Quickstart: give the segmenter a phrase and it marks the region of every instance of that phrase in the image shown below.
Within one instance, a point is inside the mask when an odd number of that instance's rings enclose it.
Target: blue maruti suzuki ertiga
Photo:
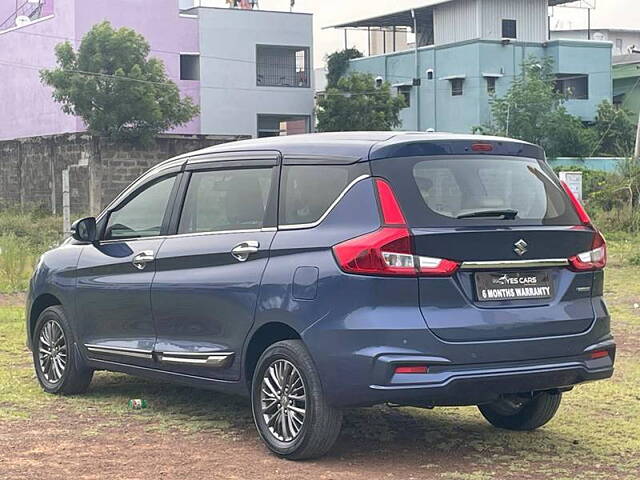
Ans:
[[[511,139],[432,133],[366,132],[306,135],[245,141],[217,146],[168,160],[149,171],[118,196],[98,217],[76,221],[71,238],[42,256],[31,281],[25,321],[38,379],[46,392],[64,394],[86,391],[95,370],[118,371],[250,396],[257,430],[270,450],[290,460],[317,457],[328,451],[340,432],[343,407],[389,403],[428,408],[445,405],[477,405],[483,416],[496,427],[528,431],[546,424],[558,410],[562,394],[579,383],[611,377],[616,352],[603,297],[603,269],[606,263],[606,243],[568,187],[557,180],[539,147]]]

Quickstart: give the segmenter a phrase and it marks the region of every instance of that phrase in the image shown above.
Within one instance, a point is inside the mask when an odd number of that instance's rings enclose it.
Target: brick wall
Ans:
[[[84,134],[65,134],[45,137],[37,137],[0,142],[0,207],[37,208],[61,214],[62,208],[62,170],[69,168],[71,211],[73,217],[88,214],[96,214],[132,181],[148,169],[165,160],[180,154],[209,146],[241,139],[233,136],[194,136],[164,135],[157,137],[151,146],[143,147],[111,142]]]

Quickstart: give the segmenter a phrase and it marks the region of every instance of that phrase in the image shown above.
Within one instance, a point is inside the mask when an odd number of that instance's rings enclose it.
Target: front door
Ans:
[[[197,168],[187,167],[189,179],[175,235],[169,236],[160,249],[156,259],[157,271],[152,285],[151,299],[158,338],[154,350],[163,369],[186,374],[223,379],[237,379],[240,373],[240,354],[246,336],[252,325],[262,276],[269,257],[269,248],[275,234],[278,175],[278,160],[275,154],[272,160],[224,162],[213,162]]]
[[[85,246],[79,260],[77,275],[77,311],[79,340],[85,346],[89,358],[141,365],[152,365],[152,351],[156,335],[151,313],[150,290],[155,271],[155,259],[164,240],[163,231],[171,196],[176,186],[176,174],[151,180],[135,191],[107,213],[101,238],[97,244]]]

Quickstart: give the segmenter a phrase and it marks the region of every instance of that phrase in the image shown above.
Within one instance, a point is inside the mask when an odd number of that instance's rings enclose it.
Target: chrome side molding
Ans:
[[[85,344],[85,346],[90,353],[104,354],[111,355],[139,358],[150,360],[152,359],[152,352],[147,350],[133,349],[121,347],[115,347],[89,344]]]
[[[521,260],[499,261],[466,261],[462,263],[460,268],[464,270],[495,269],[522,268],[535,268],[558,267],[562,267],[570,265],[568,259],[538,259],[534,260]]]
[[[229,365],[234,356],[233,352],[176,352],[162,352],[157,354],[158,361],[165,363],[183,365],[200,366],[214,368],[223,368]]]

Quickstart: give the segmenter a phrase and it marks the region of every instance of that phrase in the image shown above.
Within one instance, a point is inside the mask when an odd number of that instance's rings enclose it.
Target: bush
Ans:
[[[617,172],[607,172],[592,170],[579,166],[560,166],[553,168],[557,173],[561,171],[579,171],[583,173],[583,202],[595,224],[602,230],[606,232],[613,232],[617,231],[633,233],[640,231],[640,210],[636,204],[632,202],[629,191],[629,175],[623,167]]]
[[[26,290],[31,272],[37,258],[44,252],[56,246],[62,240],[62,218],[48,215],[40,210],[35,210],[25,213],[12,209],[0,210],[0,292],[10,292]]]
[[[9,292],[25,290],[27,286],[28,279],[30,274],[30,268],[28,268],[32,262],[32,255],[23,247],[23,242],[14,235],[10,234],[5,236],[0,237],[0,290],[9,291]]]
[[[55,216],[45,215],[40,211],[36,210],[24,213],[11,209],[0,210],[0,237],[13,235],[22,242],[24,248],[28,249],[34,252],[41,253],[51,248],[59,243],[62,238],[62,218]]]

